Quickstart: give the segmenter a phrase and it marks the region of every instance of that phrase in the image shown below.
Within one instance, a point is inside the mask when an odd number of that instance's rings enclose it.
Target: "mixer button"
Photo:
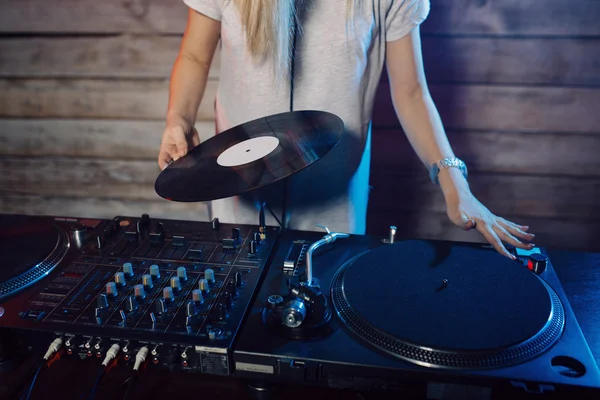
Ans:
[[[164,300],[161,298],[160,298],[156,300],[155,309],[155,311],[157,315],[161,315],[167,312],[167,306],[165,300]],[[155,317],[153,322],[154,324],[155,322]],[[151,318],[153,318],[153,315],[151,315]]]
[[[140,284],[138,284],[134,286],[134,295],[136,299],[140,300],[144,300],[146,296],[144,285]]]
[[[174,298],[173,289],[170,287],[166,287],[164,288],[163,289],[163,298],[166,302],[170,302],[174,300]]]
[[[171,289],[175,292],[179,292],[181,289],[181,285],[179,277],[172,277],[170,280],[170,285]]]
[[[97,308],[101,310],[107,308],[108,306],[108,302],[107,295],[105,294],[100,294],[97,298]]]
[[[125,301],[125,311],[129,313],[130,313],[137,310],[138,309],[138,305],[134,296],[127,296],[126,300]]]
[[[155,264],[152,264],[149,269],[150,275],[151,275],[153,280],[158,279],[160,279],[160,273],[159,266]]]
[[[205,272],[205,278],[208,282],[209,284],[213,284],[215,281],[214,269],[206,269]]]
[[[237,287],[241,287],[243,285],[243,281],[241,272],[237,271],[235,275],[235,284]]]
[[[128,262],[127,262],[123,264],[123,274],[128,277],[133,277],[134,275],[133,267],[132,263]]]
[[[106,295],[111,298],[116,297],[118,293],[116,284],[113,282],[108,282],[106,285]]]
[[[153,287],[153,285],[152,276],[148,274],[144,274],[142,277],[142,283],[143,287],[147,290],[151,290]]]
[[[192,300],[197,304],[201,304],[203,303],[204,299],[203,300],[202,290],[198,289],[194,289],[192,293]]]
[[[220,226],[220,223],[218,218],[214,218],[211,222],[211,226],[212,230],[219,230]]]
[[[126,282],[125,280],[125,276],[122,272],[118,272],[114,275],[114,279],[117,286],[121,287],[125,286]]]
[[[178,267],[177,270],[177,277],[178,277],[180,281],[187,281],[187,271],[185,267]]]
[[[199,289],[203,292],[201,293],[206,294],[210,292],[209,284],[207,280],[205,279],[200,279],[199,282]]]

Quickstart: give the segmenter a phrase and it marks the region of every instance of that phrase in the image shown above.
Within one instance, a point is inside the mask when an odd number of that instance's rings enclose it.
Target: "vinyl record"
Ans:
[[[344,130],[343,121],[334,114],[318,111],[295,111],[265,117],[242,124],[225,131],[205,141],[191,150],[188,154],[169,165],[158,177],[155,183],[155,189],[158,195],[168,200],[183,202],[202,202],[230,197],[251,191],[281,180],[305,168],[325,156],[340,140]]]

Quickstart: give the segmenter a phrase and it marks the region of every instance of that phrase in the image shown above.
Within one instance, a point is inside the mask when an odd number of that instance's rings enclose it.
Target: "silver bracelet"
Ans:
[[[468,176],[467,166],[463,161],[458,158],[454,157],[449,157],[441,160],[433,164],[430,169],[430,179],[434,184],[439,185],[438,175],[441,169],[446,168],[452,168],[450,167],[458,168],[466,179]]]

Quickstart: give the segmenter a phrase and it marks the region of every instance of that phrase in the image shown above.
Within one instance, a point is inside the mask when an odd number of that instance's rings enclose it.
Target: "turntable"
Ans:
[[[527,254],[517,252],[517,262],[503,257],[488,245],[425,240],[392,241],[369,236],[332,237],[333,233],[286,232],[240,337],[234,355],[237,374],[249,379],[306,382],[315,385],[362,390],[382,389],[432,398],[465,398],[468,394],[484,399],[501,394],[573,394],[600,389],[600,373],[550,262],[539,247]],[[452,392],[459,397],[443,397]]]

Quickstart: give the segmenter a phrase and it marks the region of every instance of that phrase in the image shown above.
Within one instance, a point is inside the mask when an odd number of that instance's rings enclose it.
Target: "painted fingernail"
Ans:
[[[516,260],[516,256],[512,254],[509,255],[512,260]]]
[[[536,246],[535,245],[534,243],[530,243],[529,242],[528,247],[532,248]]]
[[[529,233],[528,236],[532,238],[536,237],[535,236],[535,234]]]

